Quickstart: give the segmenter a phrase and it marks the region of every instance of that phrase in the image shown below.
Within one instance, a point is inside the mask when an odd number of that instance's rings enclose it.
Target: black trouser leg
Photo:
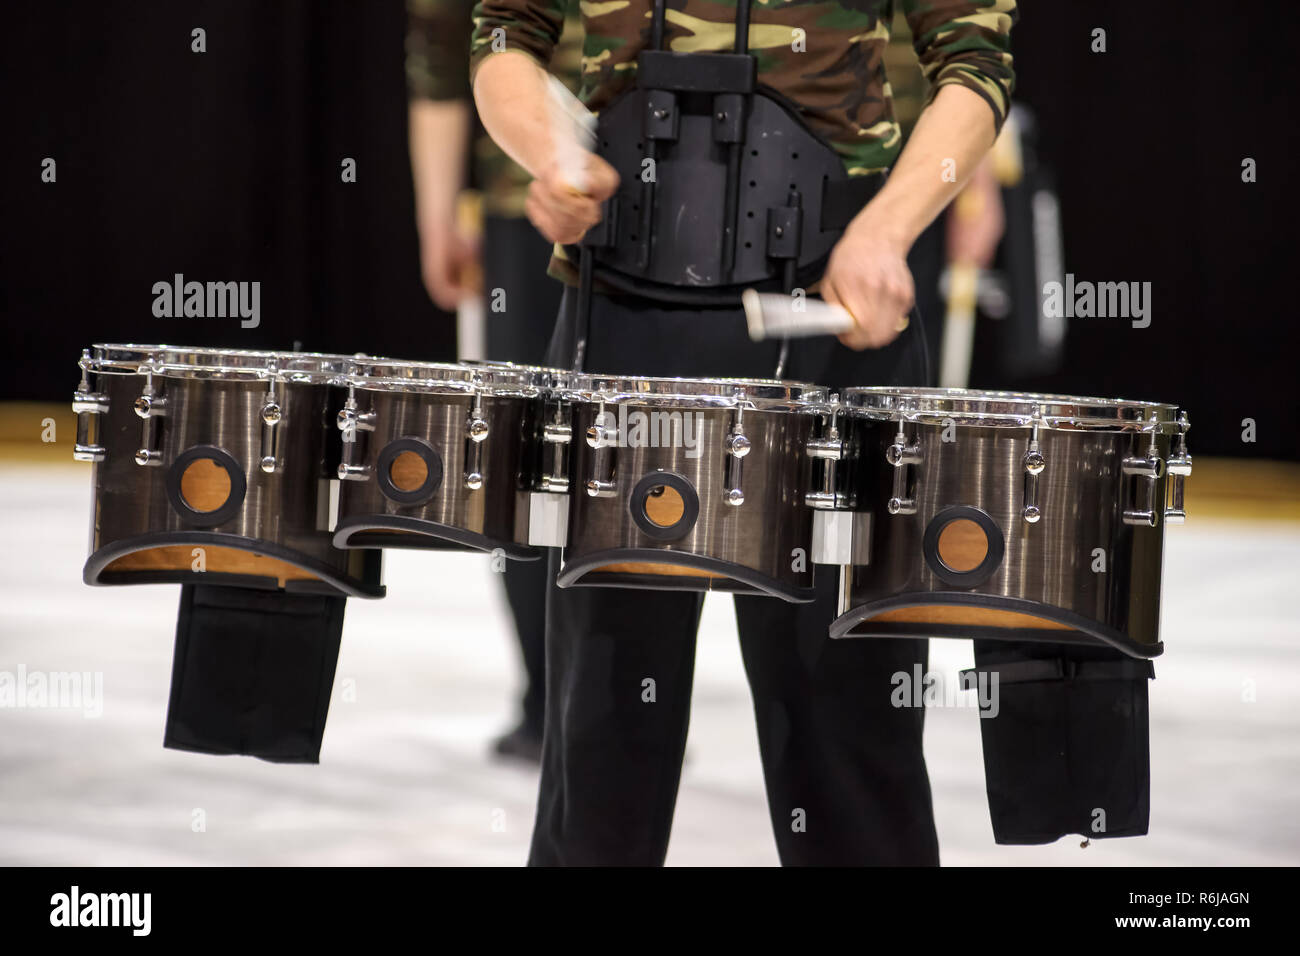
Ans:
[[[346,601],[342,596],[305,595],[227,586],[185,585],[182,589],[164,747],[216,754],[246,754],[277,762],[318,762],[338,655]]]
[[[526,682],[522,702],[524,728],[539,739],[542,735],[545,710],[545,611],[547,590],[553,577],[548,560],[544,557],[536,561],[507,561],[503,574],[503,582],[514,621],[525,672]]]
[[[1131,659],[1117,651],[1095,647],[980,640],[974,642],[976,671],[983,688],[980,695],[994,704],[980,719],[988,800],[995,841],[1000,844],[1042,844],[1072,833],[1097,838],[1144,835],[1149,829],[1150,787],[1148,680],[1155,675],[1151,661]]]
[[[484,252],[485,314],[488,359],[534,365],[543,365],[564,285],[545,274],[552,247],[526,219],[488,215],[484,223]],[[526,679],[522,703],[524,731],[540,738],[544,714],[545,686],[544,610],[548,583],[546,559],[533,562],[507,561],[503,582],[515,625]]]
[[[924,708],[892,706],[893,674],[927,668],[928,644],[923,640],[830,640],[826,624],[834,617],[837,585],[833,568],[817,569],[817,601],[799,606],[764,597],[738,596],[735,600],[743,657],[751,688],[772,823],[781,860],[786,865],[938,865],[938,849],[929,782],[922,747]]]
[[[547,620],[548,702],[539,808],[530,862],[660,864],[665,856],[687,727],[695,632],[703,595],[682,592],[582,588],[551,589]],[[923,643],[855,641],[832,645],[826,635],[834,612],[832,575],[825,579],[826,596],[814,605],[799,608],[765,596],[737,600],[744,654],[754,692],[772,814],[783,859],[788,862],[938,862],[921,742],[922,713],[893,711],[889,706],[889,676],[926,657]],[[739,311],[670,309],[635,299],[595,296],[587,368],[602,373],[723,377],[771,375],[778,345],[750,343]],[[794,344],[790,374],[826,384],[883,384],[920,373],[906,334],[897,345],[871,353],[851,353],[829,340]],[[574,327],[573,295],[568,295],[551,349],[551,363],[566,362]],[[790,828],[794,808],[806,811],[808,840],[800,843]],[[654,680],[657,701],[649,705],[641,697],[646,678]],[[843,378],[824,375],[834,365]],[[884,683],[879,698],[869,688]]]
[[[703,597],[699,593],[597,588],[552,589],[547,610],[547,670],[549,681],[539,800],[529,865],[662,865],[667,849],[688,727],[696,635]],[[552,575],[558,572],[558,553],[552,556]]]

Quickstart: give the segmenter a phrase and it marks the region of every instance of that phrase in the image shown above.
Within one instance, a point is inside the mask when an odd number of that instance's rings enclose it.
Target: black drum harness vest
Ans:
[[[757,82],[757,60],[747,51],[751,0],[738,1],[733,53],[680,53],[663,50],[666,0],[654,0],[650,48],[639,53],[635,85],[617,98],[599,115],[596,152],[620,174],[620,189],[604,204],[602,221],[588,232],[577,249],[579,280],[573,368],[581,370],[586,346],[594,279],[610,290],[688,306],[738,306],[743,289],[789,292],[819,279],[831,250],[851,220],[882,185],[884,174],[850,177],[835,149],[805,125],[795,104]]]

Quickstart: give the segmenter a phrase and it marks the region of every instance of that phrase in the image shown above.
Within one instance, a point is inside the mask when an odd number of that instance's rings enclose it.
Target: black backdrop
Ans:
[[[306,349],[438,358],[454,357],[454,320],[434,309],[420,284],[407,150],[403,53],[404,9],[401,1],[317,3],[261,0],[182,2],[8,3],[3,8],[5,91],[4,193],[17,209],[4,215],[3,302],[5,332],[22,367],[0,385],[5,397],[62,398],[77,376],[71,362],[92,341],[126,341]],[[179,273],[199,281],[261,281],[260,327],[244,330],[237,319],[154,318],[152,285]],[[40,182],[41,161],[56,158],[57,183]],[[207,52],[191,53],[191,29],[205,29]],[[357,182],[342,182],[343,158],[356,160]]]
[[[0,305],[9,359],[0,398],[67,399],[76,381],[75,358],[92,341],[131,341],[343,351],[444,359],[454,355],[454,322],[431,306],[420,285],[405,134],[402,0],[315,2],[268,0],[61,3],[7,1],[0,16],[4,114],[0,144]],[[993,382],[977,368],[974,384],[1177,401],[1192,410],[1194,452],[1295,458],[1300,450],[1291,424],[1299,412],[1293,360],[1296,124],[1291,116],[1294,65],[1287,51],[1298,19],[1287,4],[1235,5],[1205,0],[1026,0],[1015,39],[1021,99],[1036,110],[1042,127],[1042,152],[1057,171],[1066,233],[1065,268],[1084,281],[1152,281],[1152,325],[1140,331],[1119,320],[1079,319],[1071,325],[1064,368],[1053,377]],[[262,323],[242,330],[237,319],[154,318],[152,285],[179,273],[200,281],[262,281]],[[1091,30],[1106,29],[1108,53],[1090,52]],[[1258,442],[1241,443],[1241,419],[1257,420]],[[357,160],[358,182],[340,182],[343,157]],[[1240,181],[1244,157],[1258,161],[1258,183]],[[206,29],[207,53],[191,53],[191,29]],[[57,160],[57,183],[41,183],[41,160]]]

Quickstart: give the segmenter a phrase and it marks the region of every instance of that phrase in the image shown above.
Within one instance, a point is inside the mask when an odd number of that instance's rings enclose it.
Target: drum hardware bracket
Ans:
[[[587,430],[586,439],[588,445],[594,450],[592,464],[592,477],[585,483],[588,496],[603,498],[614,497],[617,492],[617,484],[614,478],[614,461],[609,463],[608,477],[600,478],[605,457],[613,457],[613,453],[605,450],[616,446],[616,430],[611,430],[607,425],[606,401],[603,397],[599,402],[598,411],[594,424]]]
[[[1135,477],[1138,481],[1135,500],[1130,499],[1134,507],[1124,507],[1122,521],[1128,525],[1156,527],[1159,519],[1159,512],[1156,507],[1156,483],[1164,472],[1164,462],[1159,458],[1156,446],[1157,433],[1153,427],[1145,457],[1129,456],[1122,459],[1121,468],[1123,475]]]
[[[563,402],[556,402],[552,420],[545,423],[542,430],[543,443],[552,449],[551,466],[549,470],[543,469],[539,482],[540,492],[566,495],[569,490],[569,484],[567,462],[567,448],[572,440],[572,426],[566,419]]]
[[[102,393],[92,392],[89,380],[90,353],[87,349],[82,352],[80,363],[82,373],[80,385],[73,398],[72,409],[78,416],[76,440],[74,447],[74,460],[80,461],[99,462],[104,460],[106,452],[104,446],[98,443],[100,436],[97,416],[107,413],[109,406],[108,397]]]
[[[530,493],[529,501],[528,544],[534,547],[565,547],[567,543],[568,517],[570,500],[567,494],[542,491]]]
[[[818,412],[818,419],[827,429],[825,435],[808,439],[805,445],[805,454],[814,460],[823,462],[821,490],[809,492],[805,495],[805,504],[814,509],[811,545],[811,561],[815,564],[840,566],[840,603],[847,599],[848,575],[842,571],[856,563],[866,563],[870,554],[859,557],[858,553],[870,539],[871,513],[851,511],[856,503],[851,495],[840,494],[837,489],[837,464],[845,458],[844,440],[837,424],[841,408],[838,394],[832,394],[826,408]]]
[[[1024,504],[1022,510],[1022,517],[1026,523],[1035,524],[1043,517],[1038,494],[1039,477],[1045,468],[1046,460],[1041,451],[1039,432],[1041,423],[1041,411],[1036,408],[1033,413],[1033,417],[1030,427],[1030,436],[1027,449],[1022,459],[1024,471]]]
[[[262,471],[267,474],[275,473],[277,465],[277,438],[279,430],[278,426],[283,419],[282,400],[279,390],[281,386],[276,363],[272,360],[267,367],[268,385],[260,415],[262,423],[262,439],[260,465]]]
[[[476,375],[473,403],[466,425],[466,465],[464,479],[465,487],[472,491],[479,490],[483,484],[482,453],[482,443],[489,435],[489,425],[483,416],[481,378]]]
[[[142,394],[134,401],[134,411],[143,420],[142,443],[135,457],[136,464],[142,466],[156,466],[161,464],[162,455],[160,450],[154,447],[159,437],[158,432],[161,428],[155,425],[156,420],[165,417],[167,410],[167,400],[161,393],[161,386],[155,387],[152,370],[145,370],[146,381]]]
[[[736,507],[743,506],[745,499],[742,483],[743,460],[751,451],[751,441],[744,433],[742,393],[738,391],[735,396],[737,401],[732,422],[729,428],[725,442],[726,453],[723,500],[726,505]]]
[[[915,495],[914,480],[909,468],[922,463],[923,457],[919,440],[909,443],[906,435],[904,418],[900,417],[894,443],[886,448],[886,461],[895,468],[893,479],[892,494],[887,504],[887,510],[890,515],[908,515],[915,514],[917,510]]]
[[[843,565],[838,568],[837,591],[837,610],[836,615],[837,619],[845,614],[850,610],[852,602],[851,596],[852,592],[852,567]]]
[[[369,476],[369,466],[357,462],[358,433],[374,431],[376,416],[374,412],[359,412],[355,395],[355,386],[349,383],[347,400],[337,416],[337,426],[342,433],[342,456],[338,469],[338,479],[343,480],[366,480]]]
[[[822,479],[822,489],[805,493],[805,505],[820,511],[829,511],[846,507],[852,507],[854,503],[838,493],[836,487],[836,464],[844,458],[844,443],[838,427],[838,395],[831,395],[828,409],[818,412],[818,419],[824,424],[829,416],[828,433],[823,437],[809,438],[805,444],[805,454],[814,460],[823,462]],[[814,524],[814,536],[818,532]],[[839,563],[835,562],[816,562],[821,563]]]
[[[1191,426],[1186,412],[1181,410],[1177,423],[1179,431],[1175,441],[1174,452],[1166,462],[1172,500],[1170,505],[1165,508],[1165,519],[1168,524],[1183,524],[1186,518],[1184,501],[1185,480],[1192,472],[1192,457],[1187,453],[1186,434]]]
[[[822,510],[815,511],[813,518],[810,559],[813,564],[847,567],[859,562],[855,561],[855,537],[859,532],[868,533],[870,528],[859,529],[860,524],[869,524],[871,514],[840,510]]]

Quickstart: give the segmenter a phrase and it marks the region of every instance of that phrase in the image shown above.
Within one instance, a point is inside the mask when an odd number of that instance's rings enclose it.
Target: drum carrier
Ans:
[[[751,0],[739,2],[731,53],[678,53],[664,50],[665,0],[654,0],[649,48],[639,53],[635,84],[599,114],[596,151],[620,173],[619,191],[605,202],[603,220],[589,231],[576,250],[579,267],[578,318],[573,368],[581,370],[594,280],[611,290],[692,306],[738,306],[744,288],[786,292],[817,281],[842,230],[882,185],[884,174],[850,177],[835,149],[805,124],[795,103],[757,82],[757,59],[747,51]]]

